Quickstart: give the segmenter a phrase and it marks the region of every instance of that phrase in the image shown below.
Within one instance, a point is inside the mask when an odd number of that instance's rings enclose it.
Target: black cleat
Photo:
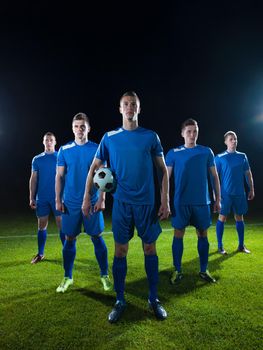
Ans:
[[[210,274],[208,270],[205,271],[207,272],[199,272],[199,274],[200,278],[208,282],[212,283],[216,283],[216,281]]]
[[[154,302],[150,302],[148,299],[148,304],[150,309],[153,310],[153,311],[155,315],[158,320],[163,320],[167,318],[167,313],[165,309],[163,307],[158,299],[157,298]]]
[[[116,323],[120,318],[126,307],[126,305],[125,301],[121,301],[119,300],[115,303],[114,307],[108,316],[108,321],[111,323]]]

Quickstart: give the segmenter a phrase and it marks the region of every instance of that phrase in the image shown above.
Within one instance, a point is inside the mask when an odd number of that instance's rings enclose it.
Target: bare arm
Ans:
[[[254,183],[252,173],[250,169],[246,171],[246,174],[249,187],[248,200],[253,200],[253,199],[255,196],[254,187]]]
[[[103,163],[100,159],[96,158],[94,158],[88,173],[86,183],[82,206],[82,211],[85,216],[89,216],[92,212],[92,207],[90,199],[91,192],[93,185],[93,177],[96,170],[101,167]],[[105,204],[105,194],[101,193],[99,199],[99,201],[104,199],[104,206]]]
[[[64,187],[65,169],[65,167],[63,166],[57,166],[55,182],[56,203],[56,209],[62,212],[64,212],[64,207],[62,201],[62,195]]]
[[[221,200],[221,194],[220,183],[217,171],[215,166],[213,166],[209,168],[210,173],[212,177],[213,185],[213,191],[215,203],[214,204],[214,212],[220,212],[221,206],[220,202]]]
[[[154,158],[154,162],[158,172],[159,171],[160,171],[162,175],[161,188],[161,205],[158,212],[158,216],[160,217],[160,220],[167,219],[170,213],[169,196],[169,177],[167,168],[165,164],[164,159],[163,157],[158,157],[158,156]]]
[[[38,175],[37,171],[32,171],[31,174],[29,182],[29,205],[31,208],[32,209],[36,209],[36,199],[35,201],[37,188]]]

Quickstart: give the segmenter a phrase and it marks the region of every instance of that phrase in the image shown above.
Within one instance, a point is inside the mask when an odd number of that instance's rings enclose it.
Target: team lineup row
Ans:
[[[168,315],[158,298],[158,257],[156,249],[156,242],[162,230],[159,221],[166,219],[171,215],[171,222],[174,232],[172,251],[174,270],[170,278],[172,284],[179,283],[183,276],[181,264],[183,252],[183,238],[187,225],[196,227],[200,265],[199,277],[210,283],[216,282],[208,270],[209,243],[207,236],[208,229],[211,224],[211,214],[208,184],[211,180],[214,198],[213,211],[219,213],[216,228],[219,254],[228,254],[223,246],[224,224],[229,213],[233,210],[239,240],[238,252],[251,253],[244,245],[244,215],[247,211],[247,200],[254,199],[254,188],[252,174],[246,154],[237,151],[237,136],[234,131],[229,131],[224,135],[226,150],[215,157],[211,149],[197,144],[199,130],[197,121],[190,118],[183,122],[181,129],[184,144],[169,151],[165,157],[159,137],[154,131],[139,126],[140,100],[135,92],[130,91],[121,95],[119,110],[122,116],[122,127],[105,133],[99,145],[89,140],[90,122],[85,113],[78,113],[73,117],[72,126],[74,140],[61,147],[58,154],[55,150],[56,142],[55,134],[48,132],[43,137],[44,152],[34,157],[32,161],[32,170],[29,183],[30,207],[36,210],[38,221],[38,254],[31,260],[32,265],[43,260],[49,214],[54,213],[62,244],[64,278],[55,291],[63,294],[73,283],[73,267],[76,254],[76,238],[80,233],[83,225],[86,233],[90,236],[100,271],[101,282],[105,291],[111,290],[113,286],[109,277],[107,248],[102,235],[104,228],[103,210],[105,209],[105,193],[97,190],[93,184],[93,176],[97,169],[109,163],[116,178],[117,186],[113,195],[112,226],[115,248],[112,270],[116,302],[108,317],[108,321],[113,323],[119,320],[126,308],[125,293],[125,282],[127,271],[127,259],[129,240],[133,237],[135,226],[143,244],[145,269],[149,287],[148,305],[158,320],[164,320]],[[155,194],[153,165],[161,175],[160,185],[161,203],[159,208],[155,209]],[[170,213],[169,179],[173,179],[174,187],[172,212]],[[250,189],[246,195],[244,179]]]

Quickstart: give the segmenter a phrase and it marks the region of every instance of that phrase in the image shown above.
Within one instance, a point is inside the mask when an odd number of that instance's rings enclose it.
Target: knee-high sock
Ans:
[[[93,237],[91,238],[92,242],[93,242],[95,255],[98,262],[100,268],[100,272],[101,276],[106,275],[108,275],[108,254],[106,245],[104,240],[102,236],[98,236],[100,237]]]
[[[46,229],[42,230],[39,229],[38,232],[38,236],[37,234],[38,240],[38,254],[40,255],[44,255],[44,251],[47,235],[47,231]]]
[[[222,240],[224,231],[224,222],[223,222],[219,220],[217,220],[216,227],[216,232],[218,245],[218,249],[223,249],[223,244]]]
[[[156,255],[145,255],[145,269],[147,276],[149,287],[149,301],[152,302],[156,300],[158,298],[157,294],[158,276],[158,256]]]
[[[209,245],[208,238],[206,237],[198,237],[198,250],[200,262],[200,270],[201,272],[205,272],[207,270],[208,262]]]
[[[172,247],[173,261],[174,266],[176,271],[181,272],[181,264],[183,252],[184,247],[183,246],[183,238],[178,238],[174,236],[173,241]]]
[[[61,230],[60,232],[60,238],[62,245],[63,246],[64,246],[65,240],[65,235]]]
[[[67,277],[72,278],[72,272],[75,258],[76,254],[76,240],[66,240],[64,244],[62,252],[63,252],[63,259],[65,275],[63,276]]]
[[[116,294],[117,301],[118,300],[124,301],[125,280],[127,273],[127,261],[126,257],[118,257],[114,256],[112,270],[114,281],[114,287]]]
[[[236,229],[238,234],[239,244],[239,248],[243,248],[244,246],[244,227],[245,229],[244,221],[237,221],[236,224]]]

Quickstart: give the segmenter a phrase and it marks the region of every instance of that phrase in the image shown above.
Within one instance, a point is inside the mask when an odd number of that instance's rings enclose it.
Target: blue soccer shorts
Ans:
[[[91,236],[96,236],[103,232],[104,228],[104,221],[103,214],[101,211],[94,213],[88,217],[85,217],[82,212],[81,207],[74,209],[64,205],[65,211],[62,215],[62,231],[65,235],[70,236],[75,236],[79,235],[82,231],[82,224],[84,227],[84,232]]]
[[[193,226],[198,230],[205,230],[209,228],[211,224],[211,214],[210,205],[182,205],[184,206],[177,205],[174,210],[171,222],[173,227],[178,230],[182,230],[189,225]]]
[[[162,231],[159,223],[156,209],[154,205],[138,205],[125,203],[114,198],[112,213],[112,229],[114,237],[115,242],[122,244],[126,244],[133,237],[135,226],[139,236],[145,244],[149,244],[155,242]]]
[[[234,214],[239,215],[243,215],[247,213],[248,207],[247,200],[245,194],[241,196],[234,196],[230,195],[223,193],[225,194],[222,194],[220,214],[226,216],[227,216],[232,210]]]
[[[36,202],[36,215],[38,218],[47,216],[51,213],[49,212],[53,212],[54,216],[61,216],[61,212],[56,210],[55,201],[56,200],[39,200],[39,198]]]

